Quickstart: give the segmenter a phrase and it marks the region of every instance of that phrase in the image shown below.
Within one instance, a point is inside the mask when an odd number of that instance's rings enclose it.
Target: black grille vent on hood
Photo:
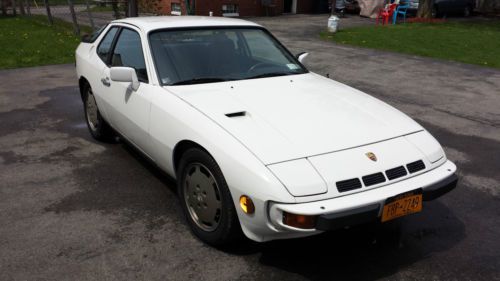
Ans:
[[[354,179],[350,179],[336,182],[336,185],[339,192],[344,192],[360,188],[362,187],[360,180],[357,178],[352,178]]]
[[[383,173],[379,172],[380,173],[377,173],[365,176],[362,177],[363,183],[364,183],[366,187],[373,185],[374,185],[385,182],[386,181],[385,177]]]
[[[407,168],[410,173],[414,173],[425,169],[425,163],[421,160],[420,160],[407,164]]]
[[[385,172],[388,179],[389,180],[391,180],[402,177],[407,175],[407,171],[406,170],[403,166],[401,166],[394,168],[390,169]]]

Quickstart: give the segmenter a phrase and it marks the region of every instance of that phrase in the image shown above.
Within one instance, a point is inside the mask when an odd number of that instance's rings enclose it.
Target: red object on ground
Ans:
[[[392,19],[393,14],[398,4],[391,4],[387,7],[383,8],[382,7],[379,11],[377,18],[376,24],[378,25],[380,20],[382,20],[382,24],[385,25],[389,23],[389,19]]]

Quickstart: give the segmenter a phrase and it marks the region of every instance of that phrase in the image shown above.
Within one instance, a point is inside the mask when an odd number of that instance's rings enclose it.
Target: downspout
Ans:
[[[186,9],[188,14],[190,15],[194,15],[195,13],[195,4],[196,0],[185,0]]]

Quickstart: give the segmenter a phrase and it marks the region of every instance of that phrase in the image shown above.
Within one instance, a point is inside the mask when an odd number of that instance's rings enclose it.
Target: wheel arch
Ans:
[[[196,142],[191,140],[186,139],[178,142],[175,146],[172,155],[172,157],[174,172],[176,174],[178,170],[178,167],[184,153],[188,150],[192,148],[196,148],[200,149],[204,151],[217,162],[211,153],[205,148],[201,145]]]
[[[86,85],[90,86],[90,84],[88,80],[83,76],[82,75],[79,79],[79,89],[82,100],[84,100],[84,88]]]
[[[179,166],[183,155],[191,148],[197,148],[204,151],[215,160],[221,171],[228,186],[232,201],[236,211],[241,228],[245,236],[255,241],[265,241],[267,236],[275,234],[276,230],[268,224],[267,210],[269,201],[289,203],[296,203],[295,198],[290,194],[279,180],[254,155],[248,152],[246,148],[239,146],[238,147],[243,150],[241,154],[237,153],[226,153],[233,147],[229,146],[222,148],[217,146],[213,147],[210,142],[204,142],[194,141],[193,138],[184,138],[176,143],[173,149],[171,158],[172,167],[171,165],[172,173],[178,179]],[[256,210],[253,215],[246,215],[239,206],[239,199],[241,195],[246,195],[252,198]],[[236,159],[234,158],[235,154],[241,155]]]

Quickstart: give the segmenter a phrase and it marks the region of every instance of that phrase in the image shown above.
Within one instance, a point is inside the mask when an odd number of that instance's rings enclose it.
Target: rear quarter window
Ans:
[[[115,36],[118,30],[118,27],[112,27],[107,33],[100,43],[97,49],[97,53],[100,58],[107,64],[108,62],[108,56],[111,50],[112,44]]]

